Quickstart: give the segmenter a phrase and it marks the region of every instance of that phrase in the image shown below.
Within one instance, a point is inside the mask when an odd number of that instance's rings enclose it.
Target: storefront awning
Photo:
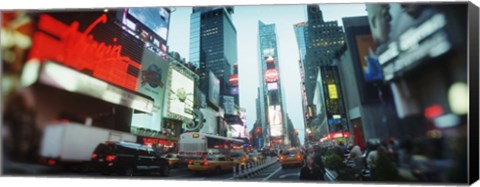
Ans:
[[[71,92],[85,95],[100,99],[107,102],[128,107],[137,110],[144,112],[151,113],[153,106],[153,99],[111,84],[102,80],[93,77],[62,65],[52,62],[45,62],[41,63],[36,60],[31,60],[26,63],[21,78],[22,86],[26,87],[37,82],[64,90]]]

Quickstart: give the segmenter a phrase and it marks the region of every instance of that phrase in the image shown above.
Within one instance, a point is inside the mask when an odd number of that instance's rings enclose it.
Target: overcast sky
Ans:
[[[237,31],[238,55],[240,86],[240,106],[247,109],[247,124],[250,131],[256,119],[256,107],[255,100],[257,95],[258,79],[258,40],[258,21],[260,20],[267,24],[276,23],[277,39],[279,55],[278,59],[280,66],[281,77],[285,93],[284,94],[287,108],[287,112],[293,123],[295,128],[299,130],[300,141],[303,143],[304,139],[304,127],[301,96],[300,89],[300,73],[298,64],[299,56],[298,46],[296,40],[293,25],[307,20],[306,9],[306,5],[273,5],[269,6],[236,6],[234,10],[233,21]],[[170,18],[170,29],[168,39],[168,44],[171,51],[176,51],[180,53],[183,58],[189,59],[189,36],[191,7],[176,7]],[[342,26],[341,18],[345,17],[349,17],[366,15],[364,4],[324,4],[319,7],[322,10],[325,21],[337,20]]]

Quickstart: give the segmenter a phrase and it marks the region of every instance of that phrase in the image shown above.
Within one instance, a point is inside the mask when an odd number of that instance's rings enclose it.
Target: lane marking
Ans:
[[[261,181],[266,181],[271,178],[274,174],[278,173],[282,168],[280,167],[268,176]]]
[[[301,175],[298,173],[291,173],[287,174],[284,174],[278,177],[282,179],[290,176],[295,176],[299,177]]]

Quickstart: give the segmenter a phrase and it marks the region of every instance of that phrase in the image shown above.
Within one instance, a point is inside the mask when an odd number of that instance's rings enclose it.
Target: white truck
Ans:
[[[74,164],[89,162],[94,149],[102,142],[107,141],[115,141],[136,142],[137,138],[135,135],[129,133],[89,126],[83,124],[67,123],[59,123],[53,124],[47,126],[44,131],[42,141],[40,147],[40,156],[51,165],[56,164]]]

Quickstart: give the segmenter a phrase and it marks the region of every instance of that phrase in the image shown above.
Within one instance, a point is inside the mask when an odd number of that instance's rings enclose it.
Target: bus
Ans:
[[[229,155],[234,152],[243,152],[243,147],[244,141],[238,139],[230,138],[209,134],[194,132],[188,132],[180,135],[178,156],[183,159],[196,159],[201,158],[206,155],[218,154],[222,154]]]

